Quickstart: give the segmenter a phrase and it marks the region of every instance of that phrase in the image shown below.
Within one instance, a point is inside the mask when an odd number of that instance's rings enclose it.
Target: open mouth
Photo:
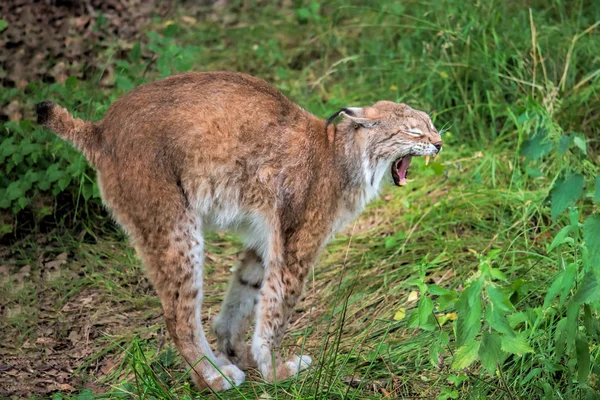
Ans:
[[[407,174],[412,158],[411,154],[397,159],[397,160],[392,163],[391,170],[392,177],[395,185],[398,186],[405,186],[409,182],[413,180],[407,180]]]

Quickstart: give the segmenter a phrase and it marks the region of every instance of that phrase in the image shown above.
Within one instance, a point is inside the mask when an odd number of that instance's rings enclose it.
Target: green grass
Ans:
[[[311,276],[285,343],[289,352],[309,352],[317,363],[296,379],[269,385],[252,371],[242,387],[222,394],[198,394],[190,385],[184,368],[165,331],[158,303],[139,263],[123,235],[100,217],[88,216],[78,231],[64,229],[42,237],[26,237],[13,246],[10,265],[16,270],[30,264],[32,272],[18,283],[6,278],[2,296],[8,316],[0,325],[17,348],[40,338],[40,324],[57,321],[52,334],[65,341],[72,326],[87,326],[80,319],[90,320],[93,334],[86,346],[74,343],[84,361],[75,372],[81,383],[93,382],[101,398],[296,398],[300,399],[467,398],[546,399],[598,398],[598,305],[595,300],[574,317],[566,309],[589,271],[580,233],[573,233],[573,241],[548,250],[558,231],[569,223],[567,215],[553,222],[548,197],[550,188],[566,169],[583,174],[588,182],[597,173],[600,102],[600,26],[600,8],[583,1],[471,1],[391,2],[339,1],[320,6],[315,2],[284,8],[246,2],[236,9],[234,26],[202,21],[190,26],[184,22],[164,33],[161,20],[149,30],[156,32],[141,49],[163,55],[146,67],[144,60],[121,65],[121,85],[105,93],[93,92],[94,82],[78,82],[76,110],[99,118],[109,103],[132,84],[141,82],[140,70],[149,70],[147,79],[186,70],[237,70],[266,78],[303,107],[324,118],[341,107],[365,105],[381,99],[399,100],[433,113],[436,126],[449,128],[441,156],[431,166],[417,160],[410,173],[416,180],[408,188],[387,188],[378,201],[329,244]],[[479,297],[486,313],[499,306],[488,287],[499,288],[510,302],[506,320],[533,351],[498,354],[496,373],[482,367],[480,356],[466,368],[451,368],[457,358],[456,331],[465,315],[456,299],[490,270],[495,271]],[[206,314],[215,316],[239,242],[228,235],[213,235],[208,246]],[[543,305],[551,284],[570,264],[576,265],[574,284],[562,289],[562,298]],[[563,133],[582,138],[586,155],[574,140],[567,152],[541,151],[547,143],[558,143]],[[574,219],[580,222],[594,211],[593,186],[589,183]],[[589,338],[589,374],[583,374],[582,338]],[[67,263],[47,272],[46,262],[67,251]],[[477,330],[476,341],[499,329],[495,323]],[[560,345],[567,321],[578,330]],[[61,93],[45,87],[28,101]],[[117,50],[106,57],[108,65],[128,55]],[[55,398],[88,396],[64,391]],[[548,137],[538,140],[535,133],[545,129]]]

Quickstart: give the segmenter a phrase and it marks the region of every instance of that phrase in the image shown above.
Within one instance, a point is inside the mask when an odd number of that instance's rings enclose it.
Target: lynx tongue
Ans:
[[[406,180],[406,174],[411,162],[412,156],[408,155],[398,160],[394,163],[394,167],[396,174],[392,174],[394,179],[394,183],[398,186],[403,186],[407,184],[410,180]]]

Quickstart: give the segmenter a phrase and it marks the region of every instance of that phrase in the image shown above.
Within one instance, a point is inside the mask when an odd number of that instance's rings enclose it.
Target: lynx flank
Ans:
[[[38,121],[75,145],[98,171],[98,180],[105,205],[132,240],[160,297],[169,333],[187,363],[193,367],[192,376],[198,387],[225,390],[244,382],[244,369],[254,365],[267,381],[285,379],[310,365],[311,359],[307,354],[282,360],[278,352],[289,318],[300,296],[307,274],[330,237],[359,214],[376,195],[385,179],[399,186],[407,185],[407,171],[413,156],[434,156],[441,150],[442,140],[427,114],[405,105],[383,100],[365,108],[343,108],[325,121],[313,116],[262,80],[238,73],[185,73],[140,86],[113,103],[102,121],[91,123],[73,117],[69,112],[48,100],[37,105]],[[201,320],[203,289],[203,231],[210,229],[238,231],[246,246],[212,329],[218,338],[218,351],[213,353],[206,340]],[[255,312],[255,329],[250,347],[244,341],[246,329]],[[344,118],[337,126],[332,123],[339,115]]]

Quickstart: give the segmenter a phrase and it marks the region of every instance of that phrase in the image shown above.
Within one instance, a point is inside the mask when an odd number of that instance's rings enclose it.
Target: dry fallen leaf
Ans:
[[[49,261],[43,264],[45,268],[53,269],[56,268],[60,267],[62,265],[67,263],[66,258],[67,260],[68,253],[64,252],[60,254],[54,259],[55,260]]]
[[[58,385],[59,390],[64,391],[74,391],[76,390],[74,387],[67,383],[62,383]]]
[[[406,315],[406,309],[404,308],[400,308],[395,314],[393,318],[396,321],[400,321],[404,319]]]
[[[418,300],[419,296],[419,295],[418,291],[411,291],[409,294],[407,301],[408,302],[412,302]]]

